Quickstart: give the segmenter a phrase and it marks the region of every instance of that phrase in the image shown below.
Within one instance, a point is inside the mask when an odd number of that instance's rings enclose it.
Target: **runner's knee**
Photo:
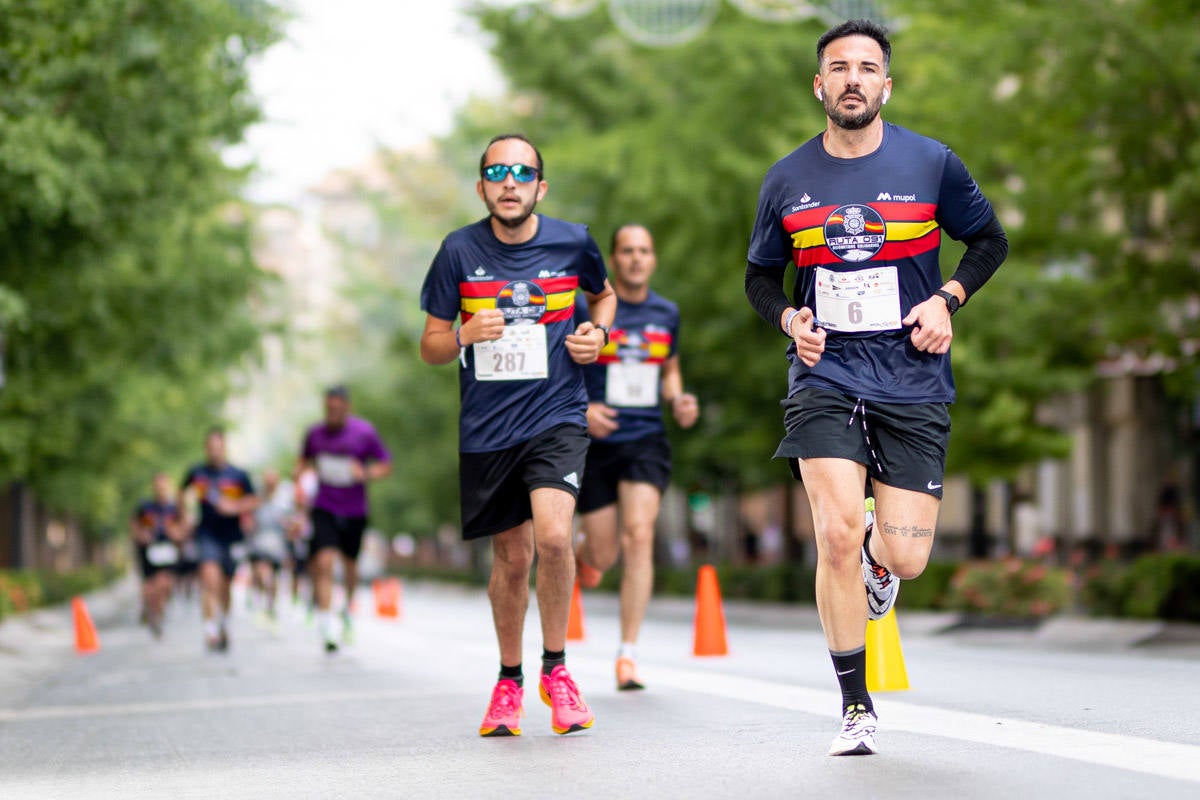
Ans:
[[[859,567],[862,559],[861,550],[865,536],[865,528],[861,525],[843,524],[835,526],[827,526],[818,532],[819,554],[822,561],[837,571]]]
[[[537,544],[537,552],[540,559],[550,562],[562,562],[573,558],[573,546],[569,532],[562,534],[550,535],[539,537]]]
[[[654,535],[654,525],[648,522],[643,523],[634,523],[623,526],[621,533],[621,546],[623,551],[627,553],[641,553],[652,550]]]
[[[891,555],[887,567],[894,575],[902,580],[913,580],[921,575],[928,563],[928,554],[922,553],[907,553],[902,552]]]

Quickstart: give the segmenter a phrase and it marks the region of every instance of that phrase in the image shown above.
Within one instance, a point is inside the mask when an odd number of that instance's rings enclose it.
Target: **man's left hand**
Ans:
[[[568,335],[565,340],[567,349],[573,361],[579,364],[589,364],[596,361],[605,343],[605,336],[603,330],[594,326],[591,322],[584,322],[578,326],[574,334]]]
[[[697,398],[692,393],[683,393],[673,398],[671,405],[673,414],[676,421],[681,427],[686,429],[692,427],[698,419],[700,411]]]
[[[904,326],[914,326],[910,336],[912,344],[918,351],[936,354],[946,354],[949,350],[953,334],[950,314],[944,299],[937,295],[911,308],[909,314],[901,321]]]

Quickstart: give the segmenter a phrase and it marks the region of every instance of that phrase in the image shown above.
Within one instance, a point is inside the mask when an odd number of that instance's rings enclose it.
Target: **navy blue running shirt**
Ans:
[[[531,240],[517,245],[504,244],[493,235],[489,217],[447,235],[427,274],[421,293],[421,309],[433,317],[449,321],[460,315],[463,324],[483,308],[498,308],[505,314],[507,326],[533,324],[544,326],[547,357],[545,379],[477,380],[477,366],[484,370],[492,366],[487,358],[476,364],[476,346],[467,347],[465,365],[460,364],[460,452],[490,452],[526,442],[554,426],[570,423],[586,426],[586,396],[582,367],[571,360],[564,339],[576,329],[573,317],[577,288],[598,295],[604,290],[607,274],[602,255],[586,226],[539,215],[537,232]]]
[[[812,308],[827,335],[824,354],[813,368],[803,364],[789,344],[789,398],[805,385],[829,388],[863,399],[894,403],[953,402],[955,394],[949,354],[919,353],[910,342],[911,328],[900,328],[899,321],[944,284],[938,262],[942,230],[955,239],[970,238],[993,217],[993,209],[958,157],[942,143],[885,122],[882,145],[872,154],[854,159],[837,158],[826,152],[819,134],[773,165],[763,180],[747,261],[765,267],[783,267],[791,260],[798,268],[792,304]]]
[[[603,349],[596,363],[588,365],[584,369],[589,400],[593,402],[604,402],[618,410],[618,429],[601,441],[615,443],[633,441],[665,430],[659,396],[662,365],[677,352],[680,318],[677,305],[650,290],[647,297],[642,303],[630,303],[619,298],[609,342]],[[587,320],[587,306],[580,302],[576,312],[576,322]],[[627,388],[610,385],[609,377]]]
[[[179,512],[177,506],[171,502],[160,503],[155,499],[149,499],[141,502],[134,511],[133,517],[141,526],[151,529],[153,536],[152,542],[158,542],[169,541],[167,526],[179,521]]]
[[[239,468],[228,464],[220,468],[207,464],[199,464],[189,470],[180,487],[185,491],[193,485],[200,500],[201,512],[197,530],[225,542],[236,542],[244,537],[239,516],[226,516],[218,513],[216,505],[221,497],[236,500],[255,494],[254,487],[248,474]]]

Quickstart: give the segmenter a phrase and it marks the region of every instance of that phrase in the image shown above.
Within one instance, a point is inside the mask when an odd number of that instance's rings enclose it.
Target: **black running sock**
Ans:
[[[556,666],[565,664],[565,650],[553,651],[544,648],[542,658],[542,673],[547,675],[551,673]]]
[[[865,535],[863,545],[863,549],[866,554],[866,557],[869,564],[873,566],[879,566],[871,554],[870,545],[870,541],[873,534],[873,524],[872,526],[865,528]]]
[[[499,675],[499,680],[509,679],[514,681],[519,687],[523,687],[523,676],[522,665],[518,664],[514,666],[506,666],[502,662]]]
[[[873,711],[873,703],[866,687],[865,667],[866,663],[865,646],[855,650],[840,652],[830,651],[842,694],[842,710],[851,705],[862,704],[869,711]]]

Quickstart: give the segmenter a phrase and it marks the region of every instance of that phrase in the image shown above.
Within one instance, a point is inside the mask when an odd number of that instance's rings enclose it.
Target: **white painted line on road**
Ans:
[[[24,709],[0,709],[0,723],[123,715],[171,713],[228,709],[364,701],[372,702],[385,699],[400,699],[430,696],[429,691],[420,689],[388,690],[377,690],[326,692],[312,692],[288,694],[138,703],[47,706]]]
[[[880,728],[883,735],[891,729],[1025,751],[1168,778],[1200,782],[1200,746],[1046,724],[1010,718],[924,706],[878,696],[874,700],[880,715]],[[716,672],[654,665],[656,683],[686,691],[771,706],[827,718],[833,722],[840,697],[836,691],[814,689],[778,682],[742,677]],[[438,638],[438,647],[452,646],[476,659],[494,656],[495,645]],[[613,662],[573,653],[569,660],[580,668],[608,673]]]
[[[892,729],[932,736],[945,737],[1031,752],[1168,778],[1200,782],[1200,747],[1138,737],[1093,731],[917,705],[887,698],[875,698],[882,733]],[[778,707],[832,718],[831,708],[836,708],[837,694],[780,683],[709,672],[655,667],[656,678],[666,685],[692,692]]]

